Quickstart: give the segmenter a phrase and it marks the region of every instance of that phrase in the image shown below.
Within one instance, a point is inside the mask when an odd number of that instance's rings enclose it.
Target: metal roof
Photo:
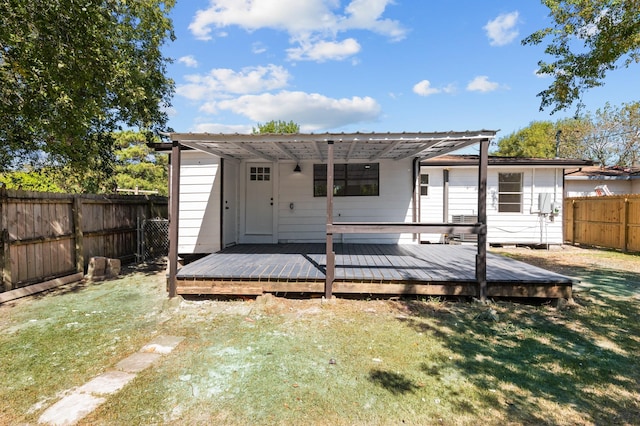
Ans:
[[[306,160],[325,161],[327,157],[327,141],[334,141],[334,158],[346,161],[353,160],[361,160],[374,161],[384,159],[398,160],[415,157],[426,159],[446,154],[468,146],[493,139],[497,131],[489,130],[478,131],[415,133],[359,133],[279,134],[224,134],[202,133],[170,133],[166,135],[174,142],[178,142],[181,146],[206,152],[226,159],[235,160],[258,159],[276,162],[283,160],[301,161]],[[171,144],[154,144],[155,150],[167,150]]]
[[[547,167],[551,166],[562,167],[580,167],[593,165],[593,161],[589,160],[558,158],[542,158],[520,157],[515,157],[488,156],[488,166],[534,166]],[[421,162],[422,166],[444,166],[448,167],[465,166],[474,166],[478,164],[479,159],[479,155],[444,155],[437,158]]]

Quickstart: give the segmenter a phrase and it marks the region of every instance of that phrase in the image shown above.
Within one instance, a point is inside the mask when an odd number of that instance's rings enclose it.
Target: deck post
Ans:
[[[334,176],[334,166],[333,149],[334,141],[330,140],[327,143],[327,188],[326,192],[327,204],[326,221],[327,225],[326,240],[326,255],[325,288],[325,297],[328,301],[332,296],[332,287],[335,277],[335,253],[333,249],[333,232],[329,232],[329,228],[333,223],[333,198]]]
[[[171,164],[170,171],[170,196],[169,229],[169,264],[168,295],[170,299],[177,295],[177,277],[178,255],[178,231],[179,209],[180,169],[181,158],[180,149],[180,145],[178,141],[173,141],[170,159]]]
[[[482,140],[480,144],[478,175],[478,222],[481,228],[478,230],[477,243],[476,270],[476,279],[478,286],[478,295],[481,302],[485,302],[487,297],[487,271],[486,267],[487,255],[487,217],[486,204],[487,184],[488,152],[489,140]]]

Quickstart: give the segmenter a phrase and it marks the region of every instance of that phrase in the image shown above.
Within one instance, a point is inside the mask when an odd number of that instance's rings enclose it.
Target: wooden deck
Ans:
[[[393,295],[445,295],[478,296],[478,286],[475,280],[475,260],[478,249],[474,246],[452,245],[386,245],[364,244],[335,244],[336,262],[336,274],[332,290],[336,294]],[[278,244],[274,245],[238,245],[207,256],[184,266],[177,273],[177,294],[256,295],[266,293],[319,293],[324,293],[326,257],[325,244]],[[487,297],[521,297],[570,298],[574,279],[498,255],[489,253],[487,257]]]

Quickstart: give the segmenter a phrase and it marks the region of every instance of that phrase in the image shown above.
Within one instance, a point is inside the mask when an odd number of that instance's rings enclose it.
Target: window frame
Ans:
[[[497,207],[498,213],[523,213],[524,195],[524,173],[520,172],[498,172],[498,203]],[[519,180],[503,180],[503,177],[511,176],[515,176],[519,176]],[[514,190],[516,183],[518,186],[517,191]],[[513,209],[513,206],[518,206],[517,210]]]
[[[334,182],[333,197],[341,197],[376,196],[380,196],[380,176],[379,163],[334,163]],[[327,163],[318,163],[313,165],[313,197],[326,197]]]
[[[427,173],[421,173],[420,175],[420,179],[419,183],[420,187],[420,196],[428,196],[429,194],[429,184],[430,186],[429,179],[429,174]],[[426,183],[424,182],[423,177],[426,177]]]

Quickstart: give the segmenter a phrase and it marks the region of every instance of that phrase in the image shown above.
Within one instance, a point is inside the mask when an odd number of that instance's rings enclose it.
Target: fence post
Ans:
[[[629,226],[629,200],[626,196],[623,202],[623,210],[621,216],[622,227],[621,231],[622,239],[622,252],[628,252],[628,246],[629,234],[628,230]]]
[[[9,233],[7,228],[8,224],[7,191],[6,187],[3,183],[0,187],[0,286],[3,291],[7,291],[12,290],[11,264],[10,253],[10,246]]]
[[[572,200],[572,245],[575,246],[576,242],[576,234],[577,222],[576,215],[577,205],[576,200]]]
[[[73,213],[73,224],[75,244],[76,271],[84,273],[84,248],[83,239],[82,216],[82,201],[81,196],[77,195],[73,199],[73,205],[72,209]]]

